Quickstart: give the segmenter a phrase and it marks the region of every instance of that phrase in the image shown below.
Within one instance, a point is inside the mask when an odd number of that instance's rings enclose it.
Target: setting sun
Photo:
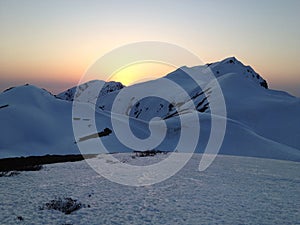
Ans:
[[[154,79],[161,77],[177,69],[173,66],[165,63],[159,62],[152,62],[154,61],[149,62],[145,61],[147,62],[138,62],[124,67],[118,70],[110,76],[108,80],[106,81],[117,81],[127,86],[129,85]]]

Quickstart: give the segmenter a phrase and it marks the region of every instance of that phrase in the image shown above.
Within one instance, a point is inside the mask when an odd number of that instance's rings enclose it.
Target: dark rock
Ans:
[[[266,81],[265,80],[261,82],[260,81],[260,85],[265,88],[268,89],[268,85]]]
[[[17,218],[19,221],[23,221],[25,219],[21,216],[17,216]]]
[[[0,109],[5,108],[9,106],[7,103],[6,105],[4,105],[0,106]]]
[[[73,212],[82,208],[82,204],[76,200],[75,200],[71,198],[65,198],[63,199],[59,198],[55,200],[52,200],[44,205],[45,206],[40,207],[40,210],[56,210],[62,212],[66,214],[70,214]]]
[[[136,157],[142,157],[155,156],[157,154],[164,153],[168,153],[163,151],[157,150],[147,150],[145,151],[134,151]]]

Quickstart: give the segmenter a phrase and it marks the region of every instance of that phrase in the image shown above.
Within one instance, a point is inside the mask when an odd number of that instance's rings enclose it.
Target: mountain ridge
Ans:
[[[181,131],[180,122],[180,115],[190,118],[191,113],[197,113],[200,122],[201,132],[201,138],[196,148],[196,152],[200,153],[204,151],[211,128],[211,117],[216,115],[211,114],[210,105],[213,101],[218,101],[218,96],[213,95],[215,87],[203,90],[188,76],[189,72],[196,74],[196,78],[205,83],[207,70],[213,72],[223,92],[227,113],[227,127],[223,144],[220,150],[221,154],[261,157],[300,161],[300,132],[299,127],[300,99],[284,92],[268,89],[267,82],[249,66],[246,66],[233,57],[218,62],[194,67],[182,67],[161,78],[126,87],[119,82],[90,81],[81,85],[79,91],[89,91],[89,86],[94,82],[105,85],[103,91],[97,97],[92,92],[89,96],[90,100],[97,99],[96,104],[95,122],[99,132],[108,129],[112,131],[109,135],[102,137],[103,142],[111,152],[127,152],[132,150],[122,144],[118,139],[110,121],[112,103],[122,96],[118,93],[129,92],[133,98],[137,98],[145,90],[150,87],[153,93],[161,93],[172,101],[151,97],[143,99],[133,104],[129,102],[129,111],[123,115],[119,115],[121,124],[129,117],[133,134],[139,138],[146,138],[150,135],[149,122],[155,117],[162,118],[158,123],[165,122],[168,128],[166,138],[157,148],[163,150],[174,150]],[[0,95],[0,117],[3,122],[0,128],[0,158],[35,155],[56,154],[80,154],[73,132],[72,123],[75,119],[81,121],[86,125],[83,129],[83,136],[89,136],[93,134],[90,128],[93,118],[72,118],[72,108],[76,87],[71,88],[55,96],[43,89],[30,85],[24,85],[4,91]],[[182,86],[189,96],[182,95],[181,91],[162,87],[165,78]],[[101,149],[90,149],[86,154],[102,153]],[[96,140],[87,140],[88,143]]]

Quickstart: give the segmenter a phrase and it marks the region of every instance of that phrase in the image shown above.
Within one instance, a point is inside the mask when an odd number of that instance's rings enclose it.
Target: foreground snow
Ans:
[[[294,224],[300,221],[300,191],[299,187],[300,179],[299,173],[300,163],[286,161],[226,156],[218,156],[212,165],[205,171],[200,173],[197,168],[202,155],[196,154],[178,174],[163,182],[152,186],[140,187],[123,186],[106,180],[91,169],[85,161],[73,163],[66,163],[47,165],[41,171],[33,172],[23,172],[18,176],[0,178],[0,220],[2,224],[15,224],[19,222],[27,224],[162,224]],[[68,215],[52,210],[39,210],[41,206],[54,199],[70,197],[79,201],[86,206]],[[131,158],[135,154],[127,153],[113,155],[123,162],[136,165],[152,164],[168,156],[161,153],[153,157],[137,158]],[[18,220],[18,216],[23,217],[23,221]],[[106,157],[102,155],[98,158]]]

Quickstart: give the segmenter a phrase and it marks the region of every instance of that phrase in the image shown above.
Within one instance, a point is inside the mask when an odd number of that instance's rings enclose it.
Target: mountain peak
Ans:
[[[262,78],[251,66],[245,65],[235,57],[233,56],[224,59],[218,62],[207,64],[217,78],[229,73],[234,73],[244,77],[257,83],[261,86],[267,89],[268,89],[268,85],[265,79]]]
[[[104,96],[112,92],[117,91],[125,87],[122,83],[114,81],[104,82],[106,81],[98,80],[92,80],[87,82],[71,88],[55,96],[61,99],[69,101],[73,101],[74,100],[74,96],[76,92],[77,88],[78,88],[82,91],[90,87],[94,83],[98,83],[98,82],[103,84],[103,86],[99,94],[99,96],[93,96],[94,99],[94,97],[96,98],[100,96]]]
[[[3,94],[16,95],[16,94],[20,95],[24,94],[29,93],[37,94],[38,93],[46,95],[49,95],[54,96],[50,92],[43,88],[40,88],[34,85],[30,84],[27,83],[27,84],[14,87],[11,87],[7,89],[2,92]]]
[[[226,58],[220,62],[222,63],[235,64],[236,62],[241,63],[240,61],[236,59],[237,58],[233,56],[231,57]]]
[[[218,62],[209,63],[205,65],[196,66],[190,67],[183,66],[167,75],[166,77],[174,79],[183,79],[186,75],[187,72],[196,75],[201,79],[205,80],[206,75],[207,73],[207,69],[211,69],[210,70],[216,78],[222,77],[227,74],[235,74],[256,83],[264,88],[268,89],[268,85],[266,81],[257,73],[255,71],[251,66],[247,66],[237,59],[237,58],[233,56],[224,59]]]
[[[41,106],[47,104],[48,101],[52,101],[55,100],[55,96],[48,91],[42,88],[29,84],[25,84],[20,86],[8,88],[0,94],[0,101],[5,100],[7,104],[12,105],[17,104],[22,105],[31,104],[35,104]]]

